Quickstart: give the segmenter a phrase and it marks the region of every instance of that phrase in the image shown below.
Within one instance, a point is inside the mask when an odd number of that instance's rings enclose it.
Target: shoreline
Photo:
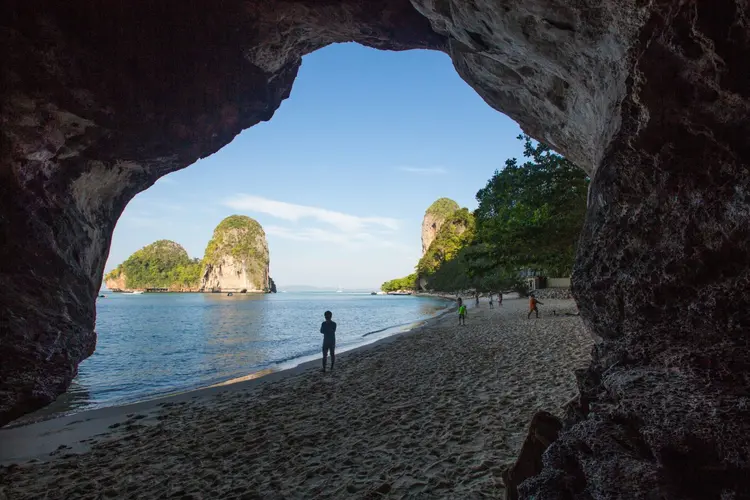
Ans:
[[[290,360],[275,363],[269,367],[261,368],[241,376],[197,387],[165,393],[159,393],[131,402],[81,410],[59,411],[46,413],[44,408],[23,417],[0,428],[0,434],[4,430],[24,427],[55,420],[86,415],[104,410],[135,407],[139,405],[171,400],[182,401],[181,397],[196,395],[200,397],[204,391],[241,384],[247,384],[246,390],[264,382],[271,382],[300,373],[316,366],[320,361],[320,353],[297,356]],[[337,359],[343,359],[348,354],[375,347],[395,337],[406,335],[437,324],[448,315],[456,310],[455,299],[422,293],[421,297],[440,298],[453,303],[434,316],[425,319],[399,325],[395,325],[363,334],[361,338],[365,339],[371,335],[408,326],[408,328],[374,340],[367,340],[337,352]],[[0,449],[0,465],[4,464],[3,453]],[[168,293],[184,293],[182,292],[164,292]]]
[[[532,416],[541,409],[560,416],[563,405],[578,393],[573,370],[587,365],[592,342],[580,318],[551,314],[575,309],[574,301],[551,300],[541,309],[542,317],[527,319],[527,301],[510,299],[491,311],[484,300],[479,309],[469,308],[466,326],[457,326],[450,314],[414,329],[342,354],[334,372],[320,374],[319,359],[289,370],[246,381],[125,406],[106,408],[0,431],[0,462],[11,466],[0,466],[0,498],[47,498],[51,499],[117,497],[152,499],[170,497],[197,498],[374,498],[386,495],[395,498],[495,498],[503,496],[502,472],[516,459]]]

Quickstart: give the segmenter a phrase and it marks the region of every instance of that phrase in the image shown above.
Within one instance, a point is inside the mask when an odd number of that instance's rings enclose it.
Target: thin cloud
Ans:
[[[446,168],[440,167],[400,167],[399,170],[406,172],[412,173],[423,174],[447,174],[448,172]]]
[[[395,219],[386,217],[362,217],[312,206],[308,206],[267,199],[262,197],[241,194],[226,200],[222,204],[237,210],[267,214],[280,219],[296,222],[305,219],[312,219],[330,225],[343,232],[350,233],[363,232],[368,229],[375,229],[395,231],[399,228],[399,221]]]
[[[270,225],[265,228],[266,235],[296,241],[330,243],[351,248],[372,247],[402,249],[409,249],[406,245],[385,239],[381,236],[375,235],[365,232],[345,232],[315,228],[292,228],[274,225]]]

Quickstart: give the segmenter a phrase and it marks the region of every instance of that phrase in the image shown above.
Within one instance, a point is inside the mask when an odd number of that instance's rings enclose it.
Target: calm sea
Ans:
[[[97,325],[98,341],[95,353],[80,365],[78,375],[67,393],[43,411],[48,413],[65,413],[98,407],[125,404],[158,396],[217,384],[266,369],[283,369],[320,356],[322,337],[319,331],[325,310],[331,310],[337,324],[337,352],[341,352],[405,330],[446,310],[449,304],[439,299],[405,296],[373,296],[369,294],[313,292],[263,295],[255,294],[119,294],[106,292],[107,297],[97,299]]]

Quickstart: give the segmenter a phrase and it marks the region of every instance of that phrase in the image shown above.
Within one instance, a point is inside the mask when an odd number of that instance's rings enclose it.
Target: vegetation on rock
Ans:
[[[401,278],[394,279],[386,282],[381,285],[381,289],[383,292],[408,291],[414,290],[416,287],[416,278],[417,280],[416,272],[405,277]]]
[[[459,250],[472,241],[475,233],[475,224],[474,217],[468,209],[462,208],[456,210],[447,217],[427,251],[417,264],[417,274],[420,278],[428,276],[436,271],[444,262],[449,261],[455,257]]]
[[[231,257],[232,264],[234,271],[239,273],[242,266],[252,287],[259,291],[265,291],[269,289],[269,283],[267,274],[269,263],[269,253],[264,231],[259,223],[250,217],[238,215],[232,215],[221,221],[214,231],[213,236],[207,245],[204,257],[204,269],[201,286],[209,288],[222,287],[221,282],[228,279],[238,279],[231,276],[226,269],[220,269],[230,263],[226,258]]]
[[[457,210],[461,207],[454,200],[447,198],[438,198],[426,211],[424,216],[431,215],[441,218],[447,218]]]
[[[527,136],[518,136],[524,143],[524,156],[528,160],[519,166],[517,158],[508,159],[503,170],[497,171],[484,188],[477,193],[478,209],[472,214],[466,209],[461,209],[451,200],[442,197],[430,206],[425,214],[434,213],[447,218],[418,264],[414,287],[425,282],[428,290],[452,292],[469,289],[485,291],[524,289],[519,271],[527,269],[538,271],[541,275],[560,277],[569,276],[573,265],[578,238],[584,222],[589,179],[578,167],[543,144],[534,142]],[[383,284],[383,288],[396,286],[402,280],[393,280]]]
[[[105,280],[116,280],[124,273],[126,288],[131,289],[157,288],[186,289],[198,288],[202,266],[201,259],[191,259],[184,248],[180,245],[170,240],[159,240],[135,252],[125,261],[105,276]]]

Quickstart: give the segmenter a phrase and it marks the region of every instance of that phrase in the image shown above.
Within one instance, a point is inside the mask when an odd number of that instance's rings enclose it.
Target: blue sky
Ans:
[[[271,256],[271,275],[282,288],[286,285],[342,286],[346,288],[377,288],[384,281],[411,273],[421,253],[420,230],[424,210],[438,197],[448,197],[473,210],[476,206],[475,195],[508,157],[521,157],[523,145],[514,138],[522,131],[511,119],[492,109],[457,75],[447,55],[428,51],[384,52],[349,43],[330,46],[305,57],[290,98],[283,102],[271,121],[246,130],[218,152],[181,171],[170,174],[131,201],[117,224],[106,270],[110,270],[140,248],[158,239],[171,239],[183,245],[192,257],[201,257],[214,228],[226,215],[243,214],[257,219],[266,230]]]

